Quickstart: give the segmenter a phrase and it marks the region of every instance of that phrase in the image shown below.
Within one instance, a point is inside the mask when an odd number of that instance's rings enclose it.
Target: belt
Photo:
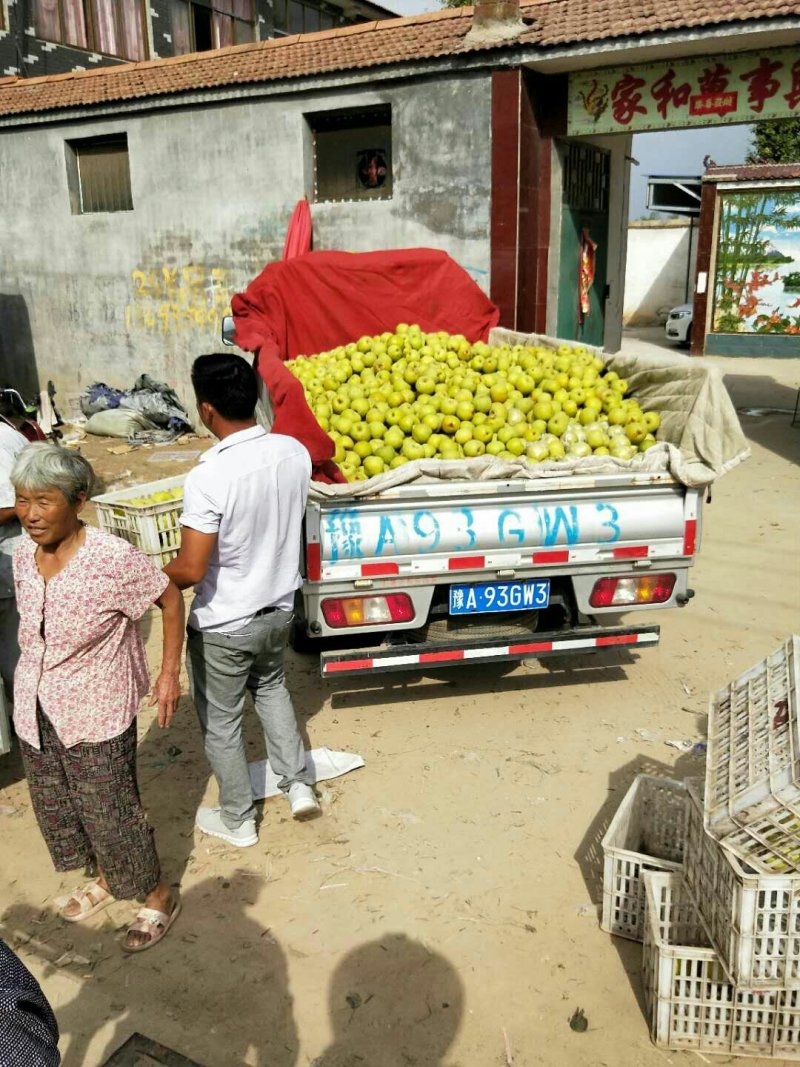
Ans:
[[[261,609],[255,613],[255,617],[259,617],[267,615],[272,613],[279,609],[275,606],[270,606]]]

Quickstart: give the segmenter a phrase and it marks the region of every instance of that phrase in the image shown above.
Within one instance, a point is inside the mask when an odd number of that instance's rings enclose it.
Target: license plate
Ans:
[[[488,583],[471,585],[451,585],[449,592],[449,614],[457,615],[543,609],[548,607],[550,598],[550,580],[533,580],[531,581]]]

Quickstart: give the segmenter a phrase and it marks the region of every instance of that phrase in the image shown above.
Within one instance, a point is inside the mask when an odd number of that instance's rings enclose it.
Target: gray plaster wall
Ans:
[[[303,114],[353,105],[392,104],[394,189],[391,201],[312,204],[315,248],[353,250],[424,246],[447,250],[488,292],[491,147],[489,77],[479,74],[404,81],[371,90],[355,88],[119,115],[112,119],[0,130],[0,232],[4,237],[0,268],[0,376],[28,388],[53,380],[61,395],[77,392],[95,380],[128,387],[143,370],[174,385],[189,403],[189,368],[196,354],[219,348],[219,324],[233,293],[241,289],[270,261],[281,257],[288,219],[298,198],[313,192],[311,142]],[[124,131],[128,138],[134,210],[127,212],[83,215],[71,213],[65,157],[66,140]]]

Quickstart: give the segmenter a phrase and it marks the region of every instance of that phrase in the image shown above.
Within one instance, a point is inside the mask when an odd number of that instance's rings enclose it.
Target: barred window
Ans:
[[[388,104],[309,114],[305,115],[313,141],[315,197],[318,201],[391,199],[393,186],[391,109]]]
[[[78,214],[129,211],[133,209],[130,176],[127,136],[125,133],[70,141],[66,143],[67,155],[68,181],[73,214]]]
[[[142,60],[147,58],[144,0],[33,0],[35,34],[41,39],[130,60]]]

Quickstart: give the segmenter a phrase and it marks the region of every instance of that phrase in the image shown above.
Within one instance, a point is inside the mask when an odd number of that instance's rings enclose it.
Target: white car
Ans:
[[[686,303],[672,309],[668,316],[665,329],[667,339],[686,345],[691,344],[692,328],[693,305]]]

